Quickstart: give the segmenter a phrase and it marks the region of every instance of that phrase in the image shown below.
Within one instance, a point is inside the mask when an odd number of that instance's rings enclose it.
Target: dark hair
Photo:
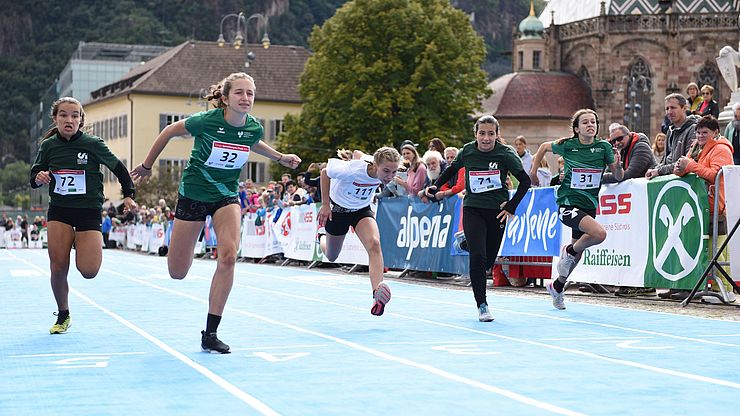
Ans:
[[[85,115],[84,110],[80,102],[76,99],[72,97],[61,97],[53,103],[51,108],[50,115],[53,121],[57,114],[59,106],[64,103],[75,104],[79,106],[80,110],[80,124],[78,129],[82,129],[84,127]],[[55,124],[53,127],[49,129],[42,139],[43,140],[53,136],[58,133],[58,129]]]
[[[216,108],[226,108],[226,104],[220,98],[224,96],[228,96],[234,81],[240,79],[246,79],[250,81],[255,85],[254,80],[250,75],[242,72],[232,73],[217,84],[209,87],[209,93],[204,97],[207,101],[211,101],[211,104]]]
[[[575,112],[571,120],[571,125],[575,138],[577,134],[575,130],[578,126],[579,121],[580,117],[586,114],[593,114],[596,120],[597,127],[596,128],[596,132],[595,136],[598,135],[599,129],[599,120],[598,115],[595,110],[589,109],[581,109]]]
[[[443,152],[446,147],[443,141],[439,138],[436,137],[431,139],[429,143],[429,147],[433,147],[433,150],[437,150],[441,152]]]
[[[675,99],[679,102],[678,103],[681,108],[685,107],[687,105],[687,101],[686,98],[682,95],[678,93],[673,93],[666,96],[665,99],[666,102],[671,99]]]
[[[285,188],[290,187],[288,186],[292,185],[297,187],[297,185],[295,181],[291,180],[290,180],[285,183]]]
[[[474,126],[474,134],[477,136],[478,129],[481,124],[494,124],[496,127],[496,132],[497,136],[496,141],[503,144],[500,134],[500,124],[494,116],[490,115],[486,115],[479,117]]]
[[[704,128],[714,131],[719,131],[720,127],[717,119],[716,119],[711,115],[706,115],[699,120],[696,125],[695,129]]]

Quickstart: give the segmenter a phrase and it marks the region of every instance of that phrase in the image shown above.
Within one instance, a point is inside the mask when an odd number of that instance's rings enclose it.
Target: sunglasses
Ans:
[[[624,135],[616,137],[611,140],[610,141],[611,144],[613,144],[617,142],[621,142],[626,136],[627,135]]]

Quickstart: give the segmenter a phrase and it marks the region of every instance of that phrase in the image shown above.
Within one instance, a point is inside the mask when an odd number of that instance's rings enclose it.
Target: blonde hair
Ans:
[[[226,105],[221,98],[225,96],[228,97],[234,81],[242,79],[246,79],[255,85],[254,79],[248,74],[241,72],[237,72],[229,75],[220,82],[209,87],[209,93],[204,98],[212,104],[216,108],[226,108]]]
[[[385,162],[390,162],[394,163],[399,164],[401,157],[399,152],[394,148],[385,146],[387,147],[382,147],[375,151],[373,155],[373,161],[374,165],[378,166]]]
[[[701,87],[701,92],[708,92],[712,94],[713,94],[714,90],[714,88],[710,85],[709,85],[706,84]]]

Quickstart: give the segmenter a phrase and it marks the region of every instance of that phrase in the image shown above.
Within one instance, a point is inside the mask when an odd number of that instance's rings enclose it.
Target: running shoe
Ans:
[[[468,248],[467,242],[465,236],[464,231],[461,230],[454,234],[454,238],[453,247],[458,251],[469,251]]]
[[[203,331],[201,331],[202,336],[201,343],[201,347],[204,352],[214,353],[229,354],[230,347],[218,339],[215,332],[207,334]]]
[[[548,292],[551,296],[553,298],[552,301],[553,306],[557,309],[562,310],[566,309],[564,302],[564,297],[562,292],[558,293],[554,288],[552,283],[549,283],[546,287]]]
[[[494,320],[494,318],[490,312],[487,304],[485,303],[481,304],[478,308],[479,320],[481,322],[490,322]]]
[[[559,261],[557,265],[557,269],[560,276],[568,277],[576,264],[576,258],[568,253],[566,249],[568,246],[564,246],[562,249]]]
[[[71,315],[68,314],[64,321],[60,323],[58,319],[56,323],[50,328],[50,334],[60,334],[66,332],[71,324]],[[54,313],[55,316],[58,313]]]
[[[371,309],[371,314],[377,316],[383,315],[385,306],[391,299],[391,292],[389,287],[384,283],[380,283],[376,290],[373,293],[373,297],[374,301],[373,305]]]

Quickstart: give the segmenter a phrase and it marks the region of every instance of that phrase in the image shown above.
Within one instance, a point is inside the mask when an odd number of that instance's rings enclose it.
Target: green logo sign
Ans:
[[[701,275],[707,261],[706,248],[703,237],[706,233],[708,201],[704,183],[694,175],[679,179],[672,176],[654,179],[648,183],[648,198],[650,231],[649,240],[649,254],[645,277],[645,287],[664,287],[690,289]]]

